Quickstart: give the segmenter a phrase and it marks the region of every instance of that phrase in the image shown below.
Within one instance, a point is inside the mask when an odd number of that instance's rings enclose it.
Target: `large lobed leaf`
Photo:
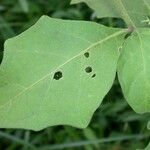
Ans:
[[[95,10],[96,13],[99,18],[108,17],[113,17],[120,18],[124,19],[127,24],[130,25],[138,27],[144,27],[149,26],[150,21],[149,16],[150,18],[150,0],[72,0],[71,3],[73,4],[81,2],[84,2],[88,4],[88,6]]]
[[[140,29],[134,33],[127,39],[123,47],[120,59],[119,60],[118,71],[119,81],[120,81],[123,92],[127,100],[131,106],[136,112],[141,113],[150,112],[150,62],[150,43],[149,45],[150,39],[150,29],[146,29],[142,28],[144,29]]]
[[[28,30],[18,36],[6,41],[4,59],[0,69],[0,127],[19,128],[38,130],[42,129],[48,126],[63,124],[70,125],[82,128],[87,126],[93,114],[112,85],[115,76],[117,63],[119,55],[118,49],[122,42],[120,35],[124,34],[125,31],[121,29],[112,29],[92,22],[76,21],[66,21],[57,19],[53,19],[43,15],[35,25]]]

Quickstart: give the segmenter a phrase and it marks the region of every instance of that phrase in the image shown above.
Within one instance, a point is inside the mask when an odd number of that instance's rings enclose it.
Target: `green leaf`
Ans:
[[[125,31],[126,30],[109,28],[95,23],[82,21],[66,21],[57,19],[53,19],[46,16],[43,16],[35,25],[28,30],[18,36],[6,41],[4,59],[0,71],[0,127],[33,129],[34,130],[39,130],[49,126],[63,124],[65,124],[77,127],[83,128],[87,126],[91,118],[93,113],[98,107],[106,94],[112,85],[115,77],[117,63],[119,55],[118,49],[122,42],[121,38]]]
[[[148,27],[150,24],[150,0],[72,0],[71,4],[77,4],[75,3],[83,2],[87,3],[88,6],[95,10],[96,13],[99,18],[107,17],[111,17],[120,18],[124,19],[126,23],[130,26],[130,25],[138,27]]]
[[[149,46],[150,38],[150,29],[146,29],[142,28],[144,29],[140,29],[132,34],[126,41],[123,47],[120,59],[119,58],[118,72],[119,80],[121,84],[122,89],[125,96],[125,97],[130,105],[136,112],[141,113],[150,112],[150,71],[149,67],[150,61],[150,44]]]
[[[143,150],[150,150],[150,142],[149,145]]]

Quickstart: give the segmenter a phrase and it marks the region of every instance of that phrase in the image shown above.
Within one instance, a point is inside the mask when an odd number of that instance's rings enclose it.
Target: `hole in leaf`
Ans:
[[[86,73],[91,73],[92,72],[92,68],[90,66],[85,68]]]
[[[89,56],[89,52],[85,52],[84,55],[87,59]]]
[[[62,78],[62,76],[63,76],[61,71],[57,71],[59,72],[55,72],[53,79],[58,80]]]
[[[124,39],[126,39],[131,36],[132,33],[127,33],[124,37]]]
[[[96,74],[94,74],[93,73],[92,78],[96,77]]]

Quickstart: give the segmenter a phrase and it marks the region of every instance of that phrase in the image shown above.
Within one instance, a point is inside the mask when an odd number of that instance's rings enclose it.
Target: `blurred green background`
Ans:
[[[112,88],[97,111],[95,112],[90,124],[87,128],[83,130],[67,126],[62,126],[50,127],[39,132],[36,132],[16,129],[0,129],[0,150],[48,150],[54,149],[77,150],[134,150],[138,148],[144,148],[148,143],[150,139],[150,133],[147,129],[147,125],[149,114],[139,115],[134,112],[129,106],[122,96],[121,89],[116,78],[115,82]],[[75,20],[85,20],[98,22],[108,26],[119,27],[126,27],[123,21],[119,19],[103,18],[105,19],[96,19],[94,12],[84,4],[73,5],[69,6],[70,0],[0,0],[0,63],[2,59],[4,41],[9,38],[14,36],[29,28],[32,25],[38,20],[40,16],[44,15],[48,15],[55,18],[59,18]]]

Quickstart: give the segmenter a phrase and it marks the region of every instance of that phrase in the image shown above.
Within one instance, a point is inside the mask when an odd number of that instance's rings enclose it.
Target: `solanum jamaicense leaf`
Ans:
[[[119,60],[118,71],[119,81],[120,81],[123,92],[127,100],[130,105],[136,112],[141,113],[150,112],[150,68],[149,70],[150,64],[150,43],[149,45],[150,39],[150,29],[144,29],[144,28],[136,31],[127,39],[123,47],[120,59]]]
[[[35,25],[28,30],[18,36],[6,41],[5,48],[4,59],[0,68],[0,127],[11,128],[21,128],[39,130],[49,126],[63,124],[65,124],[82,128],[87,126],[93,113],[98,107],[106,94],[112,85],[115,75],[119,53],[118,49],[122,42],[121,36],[126,30],[109,28],[95,23],[82,21],[66,21],[57,19],[53,19],[46,16],[43,16]]]
[[[121,18],[125,20],[125,21],[128,25],[132,25],[138,27],[145,27],[150,25],[150,0],[72,0],[72,4],[78,3],[80,2],[84,2],[88,4],[88,6],[95,10],[96,13],[99,18],[110,17]]]

